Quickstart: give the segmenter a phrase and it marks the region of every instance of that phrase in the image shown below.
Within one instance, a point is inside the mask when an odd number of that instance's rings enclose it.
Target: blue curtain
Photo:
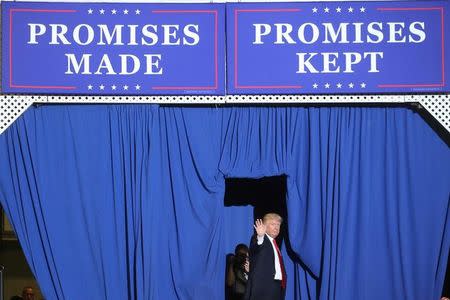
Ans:
[[[15,229],[29,263],[47,299],[193,299],[197,300],[224,299],[225,255],[233,250],[237,243],[248,241],[252,232],[252,207],[224,207],[224,179],[229,176],[254,178],[283,174],[287,175],[288,238],[284,250],[288,276],[287,299],[438,299],[442,287],[450,242],[450,149],[417,114],[407,108],[272,108],[182,108],[139,105],[93,106],[44,106],[30,109],[0,137],[0,200]]]

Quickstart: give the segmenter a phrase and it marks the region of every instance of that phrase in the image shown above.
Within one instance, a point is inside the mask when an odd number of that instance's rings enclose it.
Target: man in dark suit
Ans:
[[[279,235],[282,219],[278,214],[271,213],[264,215],[263,220],[260,219],[256,220],[254,227],[257,233],[251,238],[249,255],[250,265],[250,269],[246,291],[244,300],[283,300],[285,295],[286,281],[286,274],[280,250],[276,242],[275,238]]]

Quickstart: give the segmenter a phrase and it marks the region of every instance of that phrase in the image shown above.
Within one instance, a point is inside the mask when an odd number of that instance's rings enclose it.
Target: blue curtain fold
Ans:
[[[274,107],[189,108],[161,107],[155,105],[65,106],[32,107],[0,137],[0,201],[14,227],[28,261],[47,299],[224,299],[225,255],[233,250],[236,243],[247,243],[252,233],[252,207],[224,207],[224,179],[228,177],[256,178],[283,174],[287,176],[287,243],[283,250],[288,274],[287,299],[393,299],[397,298],[438,299],[442,288],[450,243],[449,203],[450,199],[450,149],[417,114],[406,108],[323,108]]]

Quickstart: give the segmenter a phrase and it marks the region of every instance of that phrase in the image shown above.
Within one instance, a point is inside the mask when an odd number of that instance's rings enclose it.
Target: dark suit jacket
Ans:
[[[244,299],[247,300],[279,300],[274,298],[274,295],[278,294],[277,288],[280,289],[280,284],[274,281],[275,270],[274,257],[274,252],[273,247],[267,235],[264,236],[264,240],[262,244],[258,246],[256,234],[251,238],[249,255],[250,269],[246,292]],[[283,290],[281,299],[284,299],[284,292]]]

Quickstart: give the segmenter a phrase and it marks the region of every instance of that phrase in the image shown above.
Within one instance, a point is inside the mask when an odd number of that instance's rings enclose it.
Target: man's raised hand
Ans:
[[[257,219],[255,222],[254,229],[255,227],[256,232],[259,237],[263,237],[265,235],[266,231],[266,226],[261,219]]]

